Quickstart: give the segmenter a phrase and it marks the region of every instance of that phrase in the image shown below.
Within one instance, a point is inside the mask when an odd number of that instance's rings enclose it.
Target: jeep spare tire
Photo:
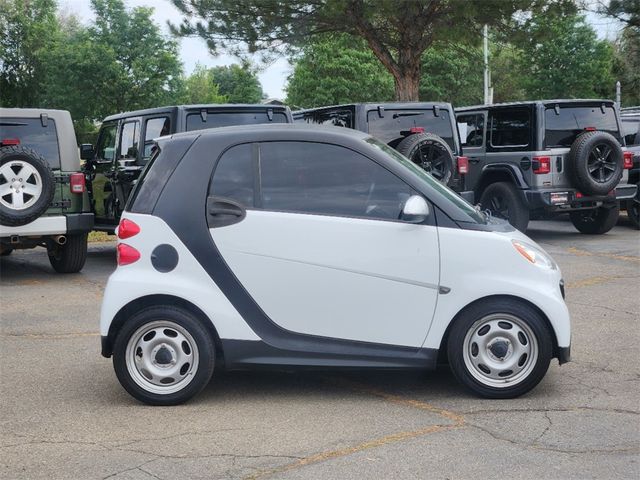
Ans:
[[[615,138],[607,132],[589,131],[579,135],[571,146],[567,167],[568,174],[574,186],[584,194],[591,195],[606,195],[616,187],[623,175],[623,154],[621,146]]]
[[[35,220],[49,208],[54,196],[54,178],[53,173],[44,158],[33,150],[22,146],[6,146],[0,148],[0,224],[7,226],[19,226],[27,224]]]
[[[453,174],[454,164],[454,155],[448,144],[440,137],[434,134],[428,133],[412,134],[404,139],[397,145],[396,150],[429,173],[441,183],[446,185],[450,180]]]

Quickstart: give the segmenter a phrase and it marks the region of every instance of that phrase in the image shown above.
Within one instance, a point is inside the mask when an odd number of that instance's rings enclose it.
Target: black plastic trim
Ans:
[[[519,168],[509,163],[490,163],[492,164],[485,165],[482,170],[481,177],[479,180],[478,184],[481,184],[486,175],[489,175],[494,172],[505,172],[509,174],[516,186],[520,189],[528,189],[529,186],[521,172]]]
[[[88,232],[92,230],[94,225],[94,213],[81,213],[79,214],[66,214],[67,222],[67,234],[83,233]]]
[[[113,350],[112,351],[113,346],[112,345],[109,337],[107,336],[101,336],[101,355],[106,358],[110,358],[112,356]]]
[[[558,351],[557,357],[560,365],[567,363],[571,361],[571,348],[570,346],[568,347],[560,347],[557,349]]]

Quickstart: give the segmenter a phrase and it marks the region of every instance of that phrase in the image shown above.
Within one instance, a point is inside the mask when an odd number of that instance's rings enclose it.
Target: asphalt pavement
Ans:
[[[54,275],[43,249],[18,252],[0,259],[0,426],[0,478],[13,479],[393,479],[461,479],[498,478],[521,479],[640,479],[640,233],[623,221],[604,236],[579,235],[567,221],[532,222],[528,234],[552,254],[563,271],[573,324],[572,362],[560,367],[554,359],[545,379],[536,389],[520,399],[502,401],[477,399],[458,385],[447,368],[432,372],[260,372],[218,373],[204,392],[185,405],[165,408],[144,406],[131,398],[118,383],[109,360],[100,357],[98,327],[101,298],[106,279],[115,266],[115,243],[92,244],[84,271],[71,275]]]

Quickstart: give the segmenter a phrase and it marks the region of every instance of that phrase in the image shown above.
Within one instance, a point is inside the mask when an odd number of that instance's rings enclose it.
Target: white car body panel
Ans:
[[[238,279],[271,320],[283,328],[294,332],[327,337],[394,345],[418,347],[422,344],[432,319],[437,299],[439,276],[438,231],[437,227],[398,222],[328,216],[249,210],[242,221],[231,226],[210,229],[211,234],[223,257]]]
[[[0,237],[10,237],[14,235],[25,236],[37,236],[46,235],[65,234],[67,231],[67,218],[64,216],[42,216],[27,224],[15,227],[0,225]]]
[[[162,219],[149,215],[127,213],[122,216],[136,223],[142,229],[139,234],[121,241],[137,249],[141,255],[140,259],[132,264],[118,267],[108,279],[101,310],[100,333],[104,336],[108,334],[109,327],[116,314],[126,305],[136,299],[150,295],[162,294],[175,296],[190,302],[202,310],[214,324],[220,337],[241,340],[259,340],[259,338],[246,323],[217,286],[174,233]],[[178,266],[168,273],[160,273],[152,266],[150,257],[154,248],[161,244],[170,244],[177,250],[179,257]]]

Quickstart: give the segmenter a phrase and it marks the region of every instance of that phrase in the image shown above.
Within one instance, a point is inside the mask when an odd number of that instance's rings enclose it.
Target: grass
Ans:
[[[100,242],[115,241],[116,237],[113,235],[109,235],[105,232],[92,231],[91,233],[90,231],[88,238],[88,242],[92,243],[93,242]]]

